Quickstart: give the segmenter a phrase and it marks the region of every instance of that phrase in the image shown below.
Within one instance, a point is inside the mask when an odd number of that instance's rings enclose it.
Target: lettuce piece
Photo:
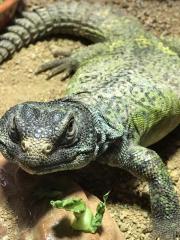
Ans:
[[[86,205],[82,199],[68,198],[63,200],[51,201],[50,203],[53,207],[66,209],[65,210],[73,212],[75,218],[72,224],[73,229],[85,232],[94,233],[98,231],[102,224],[102,221],[105,210],[106,203],[109,193],[108,191],[103,197],[103,202],[100,202],[97,207],[95,217],[93,214],[90,208],[86,206]]]

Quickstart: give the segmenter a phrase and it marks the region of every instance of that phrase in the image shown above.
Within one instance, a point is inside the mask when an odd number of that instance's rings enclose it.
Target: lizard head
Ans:
[[[97,135],[92,118],[92,115],[88,109],[78,102],[58,100],[51,102],[44,103],[38,102],[28,102],[14,106],[5,113],[0,120],[0,150],[5,157],[9,160],[16,163],[27,172],[34,174],[42,174],[64,170],[78,169],[86,165],[91,161],[95,159],[97,144]]]

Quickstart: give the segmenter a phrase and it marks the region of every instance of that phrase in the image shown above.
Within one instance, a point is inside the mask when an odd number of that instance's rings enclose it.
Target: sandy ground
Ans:
[[[83,44],[79,41],[75,41],[64,39],[48,39],[30,46],[26,49],[21,50],[19,53],[14,55],[13,59],[0,66],[0,92],[1,98],[0,113],[1,115],[10,107],[18,103],[31,100],[41,101],[45,101],[63,96],[64,91],[66,87],[67,82],[60,82],[57,76],[49,81],[45,80],[45,74],[35,76],[34,72],[41,63],[53,58],[52,51],[57,48],[68,49],[79,47]],[[149,226],[149,214],[150,210],[149,205],[149,197],[146,184],[138,181],[130,175],[118,169],[100,168],[97,174],[97,166],[91,166],[72,175],[79,180],[83,187],[101,197],[106,191],[111,190],[108,206],[113,216],[124,233],[127,239],[131,240],[136,239],[147,239],[150,231]],[[110,2],[116,5],[123,8],[128,12],[138,17],[148,30],[152,31],[157,35],[175,35],[180,36],[180,1],[171,1],[129,0],[111,0],[107,1],[99,0],[103,2]],[[167,163],[170,170],[170,173],[174,180],[178,192],[180,197],[180,169],[179,165],[180,159],[180,144],[178,138],[178,133],[180,133],[180,129],[177,129],[163,141],[154,147]],[[53,1],[37,0],[29,0],[25,2],[30,6],[35,5],[43,5],[48,2]]]

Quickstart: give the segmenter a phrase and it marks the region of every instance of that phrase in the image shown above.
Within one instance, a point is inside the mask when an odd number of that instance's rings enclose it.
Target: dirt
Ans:
[[[65,39],[48,39],[30,46],[26,49],[22,49],[19,53],[14,55],[13,59],[8,61],[0,67],[0,82],[1,86],[0,90],[1,100],[0,113],[1,115],[10,107],[18,103],[31,100],[40,101],[46,101],[57,98],[62,97],[66,88],[67,82],[60,82],[57,76],[48,81],[45,78],[46,74],[35,76],[34,73],[38,66],[43,62],[52,59],[52,51],[57,48],[68,49],[79,47],[83,45],[80,41],[69,40]],[[106,191],[111,190],[108,207],[112,215],[125,235],[126,239],[132,240],[141,239],[139,240],[147,239],[151,230],[149,227],[150,215],[148,188],[146,184],[137,180],[129,174],[117,169],[111,169],[104,167],[100,167],[97,175],[96,171],[97,167],[92,165],[86,169],[82,170],[79,182],[83,185],[83,187],[101,197]],[[175,35],[180,36],[180,1],[171,0],[167,1],[133,0],[98,0],[106,3],[110,2],[120,8],[124,8],[129,13],[138,17],[148,31],[152,31],[155,35]],[[175,185],[180,197],[180,169],[179,165],[180,157],[180,144],[178,138],[178,134],[180,129],[176,129],[173,133],[160,143],[154,147],[157,151],[167,163],[171,175],[175,183]],[[37,5],[42,5],[54,1],[36,0],[27,0],[26,2],[31,8]],[[79,176],[79,173],[74,173],[74,177]],[[8,218],[12,215],[7,211]],[[14,239],[12,231],[12,239]]]

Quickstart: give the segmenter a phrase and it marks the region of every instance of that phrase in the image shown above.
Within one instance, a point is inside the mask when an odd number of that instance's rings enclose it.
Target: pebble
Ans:
[[[123,232],[127,232],[128,230],[128,228],[126,224],[122,224],[120,227],[121,231]]]
[[[179,171],[177,170],[173,170],[173,173],[172,171],[171,176],[174,182],[178,182],[178,181],[180,178]]]

